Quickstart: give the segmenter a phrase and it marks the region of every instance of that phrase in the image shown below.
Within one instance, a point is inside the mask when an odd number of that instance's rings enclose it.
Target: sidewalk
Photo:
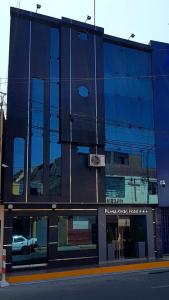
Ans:
[[[8,275],[7,277],[7,281],[12,284],[19,283],[31,282],[47,280],[60,279],[65,278],[86,276],[97,275],[112,273],[123,272],[133,271],[146,270],[150,269],[150,270],[154,269],[169,268],[169,261],[157,261],[155,262],[151,262],[132,264],[113,266],[108,266],[104,267],[100,266],[96,267],[90,267],[79,269],[67,270],[63,271],[47,272],[42,271],[41,273],[39,272],[32,271],[32,274],[30,274],[30,271],[25,271],[25,274],[21,275]]]

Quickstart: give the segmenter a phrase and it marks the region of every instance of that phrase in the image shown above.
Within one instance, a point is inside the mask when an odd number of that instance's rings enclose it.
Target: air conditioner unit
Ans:
[[[92,167],[105,167],[105,155],[91,154],[89,156],[89,166]]]

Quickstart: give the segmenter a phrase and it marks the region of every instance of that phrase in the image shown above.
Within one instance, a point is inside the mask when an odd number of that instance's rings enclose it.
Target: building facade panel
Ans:
[[[152,83],[150,78],[151,74],[151,53],[125,47],[111,43],[104,43],[104,73],[105,78],[104,82],[105,100],[105,140],[106,162],[105,172],[106,174],[106,201],[109,203],[133,203],[137,204],[142,203],[153,204],[157,203],[157,188],[154,187],[153,196],[150,190],[151,185],[156,186],[156,166],[154,146],[153,101]]]
[[[169,179],[168,170],[169,160],[168,156],[169,144],[168,133],[169,129],[168,116],[169,109],[168,98],[168,89],[169,79],[167,75],[169,72],[169,63],[168,61],[169,45],[164,43],[156,42],[151,42],[152,48],[152,66],[153,80],[154,102],[154,115],[155,133],[157,168],[158,184],[158,188],[159,206],[164,207],[169,207],[169,200],[168,196],[169,190],[169,183],[168,185]],[[160,184],[161,180],[165,181],[165,184]]]

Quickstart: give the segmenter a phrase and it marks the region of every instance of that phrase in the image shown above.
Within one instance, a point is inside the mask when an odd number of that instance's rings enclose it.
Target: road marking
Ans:
[[[164,288],[168,288],[169,286],[169,285],[165,285],[161,286],[154,286],[151,288],[155,289]]]

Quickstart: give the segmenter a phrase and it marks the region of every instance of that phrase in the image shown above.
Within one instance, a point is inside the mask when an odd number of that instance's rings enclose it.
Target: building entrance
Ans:
[[[145,216],[119,216],[112,215],[110,216],[106,216],[106,220],[107,242],[107,260],[117,260],[133,258],[142,258],[146,257],[147,253],[147,247],[146,224],[146,220]]]

